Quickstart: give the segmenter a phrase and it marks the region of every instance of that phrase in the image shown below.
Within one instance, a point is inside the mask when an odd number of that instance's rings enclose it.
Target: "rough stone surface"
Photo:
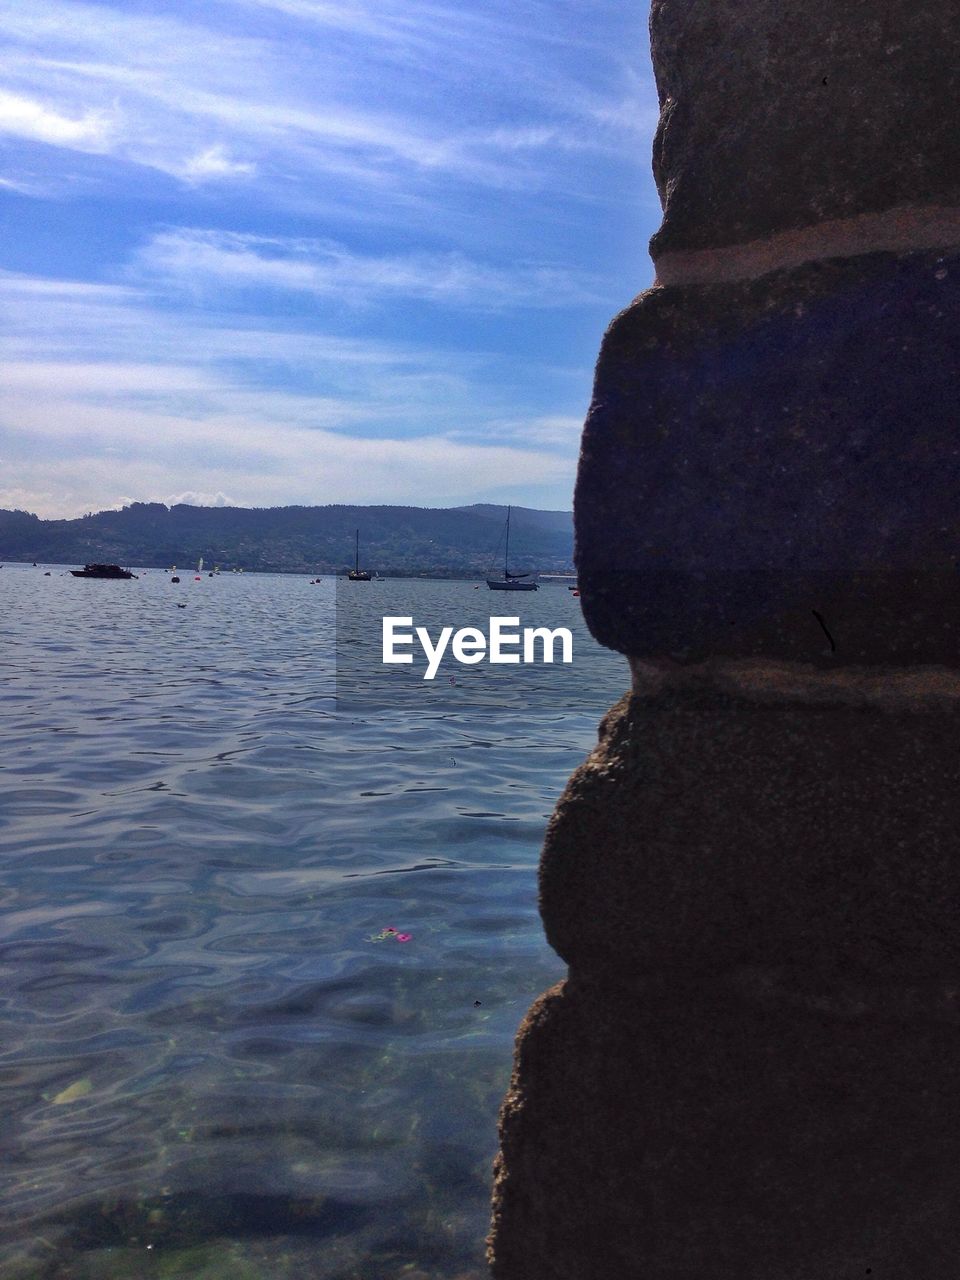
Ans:
[[[699,683],[683,680],[650,695],[626,698],[604,720],[600,746],[570,781],[549,827],[540,867],[540,906],[548,941],[576,973],[599,966],[630,975],[728,969],[740,965],[787,966],[835,978],[859,976],[865,981],[960,980],[960,700],[896,712],[870,703],[847,704],[842,695],[819,704],[724,691],[706,674]]]
[[[815,704],[804,686],[817,672],[753,672],[746,676],[687,672],[624,700],[604,719],[599,746],[569,783],[550,826],[541,865],[541,909],[550,942],[570,964],[570,978],[539,999],[520,1028],[512,1085],[502,1110],[491,1257],[496,1280],[695,1280],[815,1280],[872,1275],[880,1280],[951,1280],[960,1261],[960,936],[955,915],[960,877],[960,679],[934,672],[908,692],[885,689],[883,677],[838,685]]]
[[[502,1111],[492,1275],[498,1280],[854,1280],[954,1280],[960,1254],[960,1024],[953,1010],[955,990],[930,992],[919,1008],[886,1012],[882,1002],[838,1008],[837,996],[810,991],[778,999],[775,976],[747,987],[708,972],[691,979],[665,973],[623,984],[608,974],[573,977],[539,998],[520,1031],[514,1081]]]
[[[663,225],[651,245],[655,260],[668,253],[744,243],[783,231],[897,206],[939,206],[960,204],[960,133],[955,124],[960,106],[960,7],[946,0],[844,0],[836,5],[792,0],[653,0],[651,15],[652,54],[661,102],[661,119],[654,146],[654,172],[665,208]]]
[[[689,662],[715,655],[765,656],[819,663],[960,663],[960,427],[956,386],[960,360],[960,254],[930,252],[899,258],[887,255],[819,263],[741,284],[654,289],[616,319],[605,338],[583,440],[576,495],[576,554],[585,616],[600,643],[637,656],[670,654]]]
[[[502,1110],[489,1257],[496,1280],[954,1280],[960,1272],[960,205],[960,7],[950,0],[653,0],[651,28],[662,115],[653,158],[665,219],[651,246],[658,283],[615,320],[602,344],[575,495],[576,555],[584,615],[596,638],[629,656],[634,692],[605,719],[598,748],[571,780],[550,824],[541,862],[540,905],[547,938],[569,965],[569,978],[536,1001],[518,1033],[513,1080]]]

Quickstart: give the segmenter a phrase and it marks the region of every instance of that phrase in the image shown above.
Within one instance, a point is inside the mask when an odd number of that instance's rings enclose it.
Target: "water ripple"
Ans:
[[[620,692],[622,672],[588,696],[555,699],[537,715],[505,705],[492,714],[452,703],[450,686],[395,706],[374,703],[338,712],[334,698],[334,586],[293,578],[227,574],[177,588],[156,571],[130,583],[80,582],[62,574],[6,565],[2,683],[5,749],[0,757],[0,999],[5,1027],[0,1056],[5,1161],[0,1171],[3,1275],[41,1280],[113,1280],[140,1274],[144,1247],[163,1248],[179,1276],[390,1280],[414,1263],[433,1280],[481,1272],[497,1109],[509,1075],[512,1037],[532,997],[563,974],[544,942],[536,910],[536,862],[547,816],[566,777],[593,744],[598,717]],[[452,605],[471,584],[391,583],[377,588],[385,610],[406,594],[402,614]],[[569,593],[558,591],[551,608],[570,609]]]

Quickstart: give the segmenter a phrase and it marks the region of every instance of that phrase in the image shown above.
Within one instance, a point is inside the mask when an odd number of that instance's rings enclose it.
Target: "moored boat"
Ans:
[[[523,573],[511,573],[508,568],[510,521],[511,509],[508,505],[505,535],[503,579],[486,579],[488,588],[492,590],[509,591],[538,591],[538,583],[534,581],[524,581],[531,577],[532,571],[527,571]]]
[[[88,564],[81,570],[71,570],[71,575],[80,578],[117,579],[134,579],[139,576],[114,564]]]
[[[356,533],[356,543],[355,568],[349,572],[347,576],[349,581],[371,581],[371,574],[365,570],[361,570],[359,566],[359,531],[357,528]]]

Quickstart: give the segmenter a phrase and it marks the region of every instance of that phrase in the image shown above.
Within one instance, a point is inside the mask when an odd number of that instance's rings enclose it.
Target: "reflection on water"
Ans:
[[[354,675],[361,698],[348,710],[335,704],[335,584],[310,585],[308,578],[225,575],[174,585],[158,570],[131,582],[85,581],[10,564],[3,569],[0,911],[2,1275],[50,1280],[158,1277],[461,1280],[482,1275],[497,1110],[508,1080],[513,1034],[531,999],[564,972],[544,942],[536,910],[535,868],[544,824],[565,778],[593,743],[598,717],[626,684],[621,661],[579,644],[577,674],[537,708],[458,706],[456,692],[388,704]],[[470,584],[398,582],[368,588],[420,614],[454,607]],[[576,603],[559,587],[535,596],[576,619]]]

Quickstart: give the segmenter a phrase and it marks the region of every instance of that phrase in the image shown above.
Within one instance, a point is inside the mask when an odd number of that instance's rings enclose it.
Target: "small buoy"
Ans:
[[[197,575],[196,577],[195,575],[194,581],[201,581],[201,579],[199,575]]]
[[[180,580],[179,576],[174,576],[169,580],[173,583],[178,583],[181,581]]]
[[[177,608],[184,609],[187,607],[186,604],[182,603],[178,603],[176,606]]]
[[[50,571],[46,571],[43,576],[51,576],[51,575]]]
[[[574,597],[578,597],[581,595],[580,594],[579,590],[574,590],[572,594],[573,594]]]

